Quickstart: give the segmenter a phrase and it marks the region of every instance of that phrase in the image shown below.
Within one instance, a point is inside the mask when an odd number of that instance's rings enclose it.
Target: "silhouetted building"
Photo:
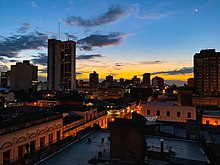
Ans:
[[[177,92],[177,105],[182,106],[192,106],[193,92],[193,88],[191,87],[192,88],[188,87],[178,87]]]
[[[195,86],[194,79],[195,78],[191,78],[187,79],[187,86],[190,87],[194,87]]]
[[[143,76],[143,85],[148,86],[150,86],[150,73],[144,73]]]
[[[92,73],[90,73],[89,77],[89,81],[90,87],[94,88],[92,87],[98,87],[99,80],[99,76],[95,71]]]
[[[76,88],[76,77],[75,73],[76,63],[76,43],[73,41],[62,41],[54,39],[49,39],[48,42],[48,80],[47,78],[48,84],[48,90],[75,90]]]
[[[140,78],[137,78],[137,76],[134,76],[132,79],[133,84],[137,84],[136,85],[140,84]]]
[[[108,83],[112,83],[113,81],[113,76],[112,75],[108,75],[107,77],[106,75],[106,82]]]
[[[1,87],[7,87],[8,77],[8,72],[1,72]]]
[[[10,80],[10,89],[16,91],[23,90],[28,93],[36,92],[37,90],[38,71],[38,67],[30,64],[30,61],[26,60],[24,60],[23,63],[16,63],[16,65],[11,65]]]
[[[132,163],[141,165],[144,164],[145,152],[145,138],[144,131],[146,119],[144,118],[142,122],[140,119],[131,119],[133,120],[127,119],[116,119],[116,120],[112,125],[111,130],[111,134],[110,153],[110,158],[119,160],[120,161],[124,161],[128,163]]]
[[[152,86],[157,87],[159,88],[164,87],[164,79],[160,77],[156,76],[157,77],[152,78]]]
[[[212,96],[219,95],[220,93],[220,52],[215,52],[215,49],[209,49],[205,50],[201,50],[200,53],[196,53],[194,56],[194,69],[195,87],[196,93],[200,95],[207,95]]]

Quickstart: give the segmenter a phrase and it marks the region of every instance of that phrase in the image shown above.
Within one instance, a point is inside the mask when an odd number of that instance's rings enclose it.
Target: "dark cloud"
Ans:
[[[187,83],[185,82],[187,81],[175,80],[165,80],[165,84],[166,82],[169,86],[170,85],[174,84],[178,86],[182,86]]]
[[[91,55],[79,55],[75,58],[79,60],[89,59],[93,59],[98,57],[99,58],[104,57],[100,54],[95,54]]]
[[[47,67],[40,69],[37,70],[41,73],[47,73]]]
[[[123,64],[119,63],[115,63],[115,66],[119,67],[120,66],[125,66]]]
[[[107,46],[116,45],[120,44],[121,41],[125,35],[121,33],[115,32],[117,33],[111,33],[107,35],[104,35],[94,34],[82,39],[81,39],[77,41],[78,47],[82,50],[89,51],[87,50],[92,50],[93,47],[100,47]]]
[[[85,19],[81,17],[72,16],[65,19],[64,22],[68,24],[68,25],[75,26],[90,27],[103,25],[113,23],[128,15],[128,10],[125,9],[120,6],[113,6],[109,8],[107,12],[93,18],[89,19]]]
[[[83,46],[77,46],[81,49],[80,50],[88,51],[92,51],[92,47],[91,46],[81,45]]]
[[[47,57],[46,53],[38,53],[38,55],[36,56],[32,56],[34,57],[31,61],[35,64],[39,64],[45,66],[47,65]]]
[[[5,65],[0,65],[0,72],[5,72],[9,70],[9,68]]]
[[[18,60],[13,59],[8,61],[10,62],[15,63],[20,61]]]
[[[80,75],[84,73],[82,72],[76,72],[76,75]]]
[[[31,28],[31,24],[27,23],[23,23],[19,29],[18,28],[18,33],[25,33]]]
[[[141,64],[158,64],[163,63],[161,61],[157,60],[155,61],[144,61],[138,62]]]
[[[74,35],[69,33],[64,33],[65,37],[68,39],[73,40],[77,40],[77,36]]]
[[[17,57],[18,53],[24,50],[39,49],[47,46],[47,40],[48,38],[46,34],[38,32],[39,31],[34,31],[34,32],[24,35],[13,35],[9,37],[3,37],[0,41],[0,56],[4,56],[10,58]]]
[[[193,73],[193,67],[182,67],[184,68],[169,71],[163,71],[151,73],[152,75],[159,74],[173,75],[177,75],[186,74]]]

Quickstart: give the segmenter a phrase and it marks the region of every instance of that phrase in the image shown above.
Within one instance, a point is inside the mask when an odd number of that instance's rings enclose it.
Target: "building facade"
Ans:
[[[35,92],[37,91],[38,70],[38,67],[30,64],[30,61],[26,60],[24,60],[23,63],[16,63],[16,65],[11,65],[10,78],[10,89],[16,91],[23,90],[28,93]]]
[[[215,49],[208,49],[206,50],[201,50],[200,53],[196,53],[194,56],[194,73],[195,85],[195,89],[196,93],[203,96],[203,95],[210,96],[215,96],[220,94],[220,52],[215,52]]]
[[[99,80],[99,76],[94,70],[94,72],[89,74],[89,81],[90,87],[95,88],[93,87],[98,87]]]
[[[14,125],[10,127],[0,129],[0,163],[1,165],[14,163],[15,164],[22,164],[22,161],[26,155],[32,152],[36,152],[43,148],[48,146],[62,139],[63,132],[63,119],[62,115],[57,115],[55,116],[48,116],[46,120],[44,118],[33,121],[30,121],[25,123],[21,123],[17,125]]]
[[[148,86],[152,85],[150,83],[150,73],[144,73],[143,76],[143,85]]]
[[[76,88],[76,77],[75,73],[76,63],[76,43],[73,41],[62,41],[54,39],[49,39],[48,42],[48,75],[47,79],[48,83],[48,90],[53,90],[57,91],[62,90],[75,90]]]
[[[153,87],[157,87],[160,88],[164,86],[164,79],[160,77],[156,76],[157,77],[152,78],[152,85]]]
[[[192,106],[177,106],[169,103],[155,102],[148,102],[143,104],[142,105],[142,112],[144,116],[157,116],[157,120],[159,121],[176,122],[187,122],[188,118],[190,120],[196,120],[196,108]]]

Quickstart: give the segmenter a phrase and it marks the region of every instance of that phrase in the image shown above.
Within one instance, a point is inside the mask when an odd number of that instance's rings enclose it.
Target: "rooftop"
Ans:
[[[63,164],[68,165],[89,165],[88,161],[92,159],[93,158],[98,157],[98,152],[102,152],[102,159],[106,159],[105,160],[109,159],[110,151],[110,143],[108,140],[108,136],[110,136],[110,132],[100,131],[96,131],[98,132],[93,132],[73,143],[56,154],[43,161],[38,163],[40,165],[52,165],[50,164],[57,165]],[[88,142],[88,138],[90,138],[92,142]],[[102,144],[101,139],[104,138],[104,142]]]
[[[106,131],[97,131],[89,134],[83,137],[77,141],[71,144],[57,153],[39,162],[38,161],[38,165],[58,165],[62,164],[69,165],[88,165],[90,160],[94,160],[94,164],[102,165],[108,162],[115,165],[122,165],[124,162],[112,162],[115,160],[110,160],[110,142],[108,137],[110,137],[110,132]],[[208,162],[202,148],[200,143],[198,142],[188,140],[168,138],[163,138],[164,144],[164,151],[169,150],[173,151],[171,161],[179,162],[184,161],[184,162],[188,160],[194,162],[200,162],[205,163],[204,164]],[[161,137],[151,136],[146,136],[146,141],[148,146],[148,150],[160,151],[160,147]],[[148,160],[148,163],[155,164],[155,160]],[[99,158],[99,152],[103,152]],[[104,138],[104,142],[102,142],[101,138]],[[158,160],[157,164],[162,163]],[[91,142],[88,142],[88,139],[91,139]],[[167,164],[167,162],[163,162],[163,164]]]
[[[205,155],[202,147],[200,143],[195,141],[186,140],[173,138],[164,138],[163,136],[164,146],[164,150],[171,149],[171,152],[172,150],[174,154],[172,155],[173,159],[190,160],[196,161],[203,162],[207,163],[208,161]],[[148,146],[148,150],[154,150],[158,149],[158,151],[160,151],[161,139],[161,137],[150,136],[146,136],[146,141]]]

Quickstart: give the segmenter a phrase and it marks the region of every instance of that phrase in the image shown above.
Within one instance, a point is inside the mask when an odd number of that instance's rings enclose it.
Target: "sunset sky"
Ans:
[[[87,79],[90,73],[94,71],[98,72],[100,78],[105,78],[106,75],[112,74],[115,79],[124,78],[130,79],[135,75],[141,78],[143,73],[150,73],[154,76],[161,76],[170,82],[186,81],[188,77],[193,77],[193,55],[203,49],[208,49],[213,48],[220,52],[220,0],[65,0],[37,0],[33,1],[25,0],[0,0],[0,71],[5,71],[9,69],[11,65],[23,60],[31,60],[32,63],[39,66],[39,80],[46,80],[47,52],[47,40],[50,38],[59,38],[58,31],[58,26],[60,23],[60,39],[65,40],[69,39],[77,42],[77,79]]]

